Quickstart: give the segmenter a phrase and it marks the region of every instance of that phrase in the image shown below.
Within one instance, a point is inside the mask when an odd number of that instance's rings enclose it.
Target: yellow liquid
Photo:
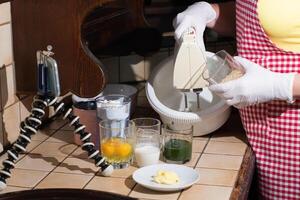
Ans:
[[[127,139],[115,137],[107,139],[101,141],[101,149],[102,155],[106,158],[108,162],[113,163],[118,163],[127,162],[132,158],[133,152],[133,147],[132,142],[131,142]]]

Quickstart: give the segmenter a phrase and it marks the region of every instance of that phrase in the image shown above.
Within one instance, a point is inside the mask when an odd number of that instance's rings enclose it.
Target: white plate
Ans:
[[[133,173],[133,179],[139,184],[149,189],[160,191],[176,191],[184,189],[191,186],[199,180],[199,173],[195,170],[193,168],[187,167],[183,165],[169,164],[155,164],[157,165],[152,165],[140,168]],[[156,174],[158,170],[166,170],[175,172],[179,177],[180,180],[179,183],[173,184],[171,185],[159,184],[153,181],[153,176],[156,175]]]

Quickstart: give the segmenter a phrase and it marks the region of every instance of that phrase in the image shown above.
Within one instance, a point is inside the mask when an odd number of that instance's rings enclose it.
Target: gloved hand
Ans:
[[[212,85],[208,88],[212,91],[216,93],[223,98],[226,99],[227,104],[240,108],[251,105],[265,102],[273,100],[280,100],[293,101],[293,83],[295,75],[294,73],[279,73],[273,72],[258,65],[244,58],[236,56],[235,59],[237,61],[243,66],[245,70],[245,74],[241,78],[223,83]]]
[[[175,29],[175,39],[178,41],[186,30],[191,27],[194,27],[195,30],[197,35],[197,42],[201,49],[205,50],[203,39],[203,34],[206,26],[209,22],[213,21],[216,17],[216,13],[215,11],[209,3],[205,2],[198,2],[190,6],[184,11],[178,14],[173,21],[173,25]]]

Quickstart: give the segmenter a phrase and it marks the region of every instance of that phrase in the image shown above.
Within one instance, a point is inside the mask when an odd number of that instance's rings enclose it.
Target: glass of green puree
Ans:
[[[163,153],[162,151],[164,161],[168,163],[181,164],[183,164],[191,160],[192,152],[193,127],[193,126],[190,127],[185,129],[179,130],[174,130],[170,129],[168,125],[163,125],[162,127],[163,143]]]

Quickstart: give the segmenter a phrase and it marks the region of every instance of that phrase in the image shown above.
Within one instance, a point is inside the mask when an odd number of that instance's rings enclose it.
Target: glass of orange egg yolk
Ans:
[[[121,122],[117,121],[112,122],[108,120],[106,120],[99,123],[101,143],[100,141],[100,149],[103,157],[105,157],[107,162],[113,165],[115,169],[124,168],[130,165],[132,160],[134,148],[134,136],[135,132],[133,123],[130,120]]]

